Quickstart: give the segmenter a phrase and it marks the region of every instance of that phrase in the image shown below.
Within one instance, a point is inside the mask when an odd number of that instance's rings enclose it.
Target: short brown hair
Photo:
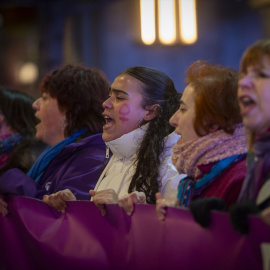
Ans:
[[[230,134],[234,133],[234,126],[242,121],[240,114],[240,110],[237,97],[238,72],[230,68],[218,65],[211,65],[204,61],[197,61],[188,68],[186,74],[186,83],[191,84],[194,88],[194,102],[195,110],[194,129],[199,136],[202,136],[202,130],[209,134],[212,127],[216,124],[221,129]]]
[[[263,39],[265,40],[260,40],[256,42],[246,49],[246,50],[243,54],[240,63],[240,70],[241,74],[242,72],[246,73],[246,70],[248,66],[252,66],[261,65],[261,62],[264,55],[268,55],[270,58],[270,39]]]
[[[101,133],[104,120],[102,116],[103,109],[102,104],[108,96],[109,83],[104,74],[100,70],[92,68],[88,68],[81,65],[66,65],[52,71],[52,72],[46,75],[40,87],[41,92],[48,92],[50,96],[57,99],[59,110],[66,113],[67,125],[65,129],[65,137],[71,136],[76,131],[83,128],[87,128],[87,132],[84,133],[84,137],[92,134]]]
[[[242,73],[246,74],[247,72],[247,68],[250,66],[261,66],[262,62],[263,56],[267,56],[270,57],[270,39],[263,39],[257,41],[248,47],[243,54],[241,58],[240,65],[240,73]],[[253,148],[255,136],[255,132],[251,130],[249,132],[249,152],[253,153]]]

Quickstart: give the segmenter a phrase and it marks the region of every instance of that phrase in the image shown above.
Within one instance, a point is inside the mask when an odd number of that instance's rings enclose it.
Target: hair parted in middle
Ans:
[[[104,119],[102,116],[103,109],[102,104],[107,98],[109,86],[109,82],[103,72],[95,68],[88,68],[82,65],[76,64],[78,65],[65,65],[54,70],[45,76],[41,84],[41,92],[48,92],[52,98],[56,98],[57,100],[60,111],[65,112],[66,116],[67,124],[64,131],[65,137],[71,136],[75,132],[83,128],[87,128],[87,132],[84,132],[83,137],[102,132],[102,127],[104,123]]]
[[[171,133],[174,129],[169,123],[170,118],[178,108],[180,103],[180,94],[176,90],[173,81],[164,73],[156,69],[140,66],[137,66],[126,69],[118,75],[125,74],[135,78],[141,82],[143,86],[139,89],[143,97],[143,102],[142,107],[145,108],[149,105],[159,104],[158,111],[155,118],[149,121],[149,125],[141,144],[137,152],[136,166],[136,170],[132,178],[128,191],[129,193],[135,190],[145,192],[148,203],[156,203],[155,195],[158,191],[161,184],[158,180],[160,176],[159,173],[159,167],[162,161],[161,158],[164,148],[164,138]]]

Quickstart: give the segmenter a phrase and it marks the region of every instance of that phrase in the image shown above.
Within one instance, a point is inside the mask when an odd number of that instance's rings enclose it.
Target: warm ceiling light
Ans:
[[[176,22],[175,9],[175,5],[174,0],[158,0],[158,9],[159,29],[159,39],[161,43],[166,44],[171,44],[175,43],[176,39]]]
[[[38,69],[37,65],[31,62],[27,62],[20,67],[18,75],[19,82],[23,84],[29,84],[33,83],[37,80],[38,76]]]
[[[149,45],[150,45],[155,42],[156,37],[155,28],[155,0],[140,0],[140,4],[141,24],[141,38],[144,44]]]
[[[179,4],[180,24],[180,38],[183,43],[190,44],[194,43],[197,39],[197,31],[196,10],[196,0],[179,0]]]

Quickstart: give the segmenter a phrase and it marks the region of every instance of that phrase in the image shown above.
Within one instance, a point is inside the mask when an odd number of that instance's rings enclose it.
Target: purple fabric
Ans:
[[[3,174],[0,180],[0,194],[11,194],[35,198],[42,199],[45,194],[51,194],[64,189],[70,189],[74,194],[78,200],[89,200],[90,198],[89,190],[94,188],[97,181],[108,161],[105,156],[106,147],[101,134],[97,134],[83,139],[79,142],[68,145],[54,158],[48,166],[39,184],[18,169],[12,169]]]
[[[254,147],[254,155],[249,154],[248,159],[248,171],[241,190],[238,201],[242,202],[250,200],[255,200],[262,186],[267,179],[268,181],[270,170],[270,128],[265,133],[255,138]]]
[[[92,202],[82,201],[68,202],[68,206],[64,215],[57,212],[41,201],[24,197],[9,196],[7,200],[10,212],[8,216],[4,218],[0,215],[0,269],[12,270],[17,269],[39,270],[46,269],[81,269],[118,269],[182,269],[219,270],[262,269],[262,258],[260,248],[260,243],[270,243],[270,228],[255,217],[249,217],[251,228],[249,235],[243,236],[232,230],[227,213],[214,212],[212,216],[213,221],[210,228],[204,229],[194,222],[192,217],[188,210],[182,209],[169,208],[165,222],[160,222],[157,217],[154,205],[135,205],[135,211],[132,217],[127,216],[125,212],[116,205],[107,205],[107,216],[103,217],[99,211]]]

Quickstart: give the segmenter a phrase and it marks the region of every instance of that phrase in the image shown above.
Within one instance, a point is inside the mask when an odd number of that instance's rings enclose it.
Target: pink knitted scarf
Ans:
[[[244,126],[241,124],[236,125],[234,133],[232,135],[227,133],[223,130],[219,130],[194,140],[189,141],[185,143],[181,143],[181,137],[175,146],[173,146],[172,162],[175,166],[180,174],[183,173],[196,179],[200,172],[198,166],[203,164],[203,165],[218,161],[223,159],[234,155],[243,154],[247,152],[246,134]]]

